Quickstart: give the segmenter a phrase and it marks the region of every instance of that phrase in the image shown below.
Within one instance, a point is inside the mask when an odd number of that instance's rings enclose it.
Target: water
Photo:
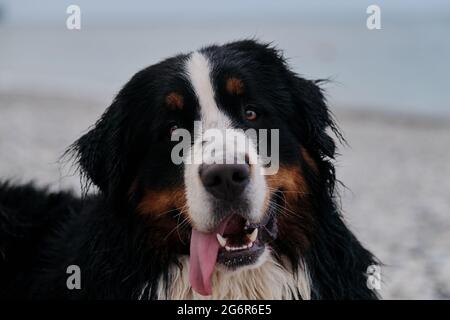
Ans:
[[[385,110],[434,115],[450,115],[450,39],[448,35],[450,28],[449,10],[431,11],[410,10],[404,16],[398,11],[382,10],[382,30],[367,30],[366,25],[365,3],[342,8],[334,6],[334,12],[330,8],[322,10],[312,5],[307,6],[304,13],[290,1],[288,6],[282,10],[266,6],[253,13],[236,12],[236,14],[201,11],[197,14],[191,9],[189,18],[172,15],[160,8],[161,15],[137,13],[137,9],[125,12],[124,17],[112,9],[111,15],[99,15],[100,6],[94,7],[92,13],[83,6],[82,31],[70,31],[65,28],[65,15],[56,18],[53,13],[57,9],[64,10],[64,5],[46,11],[41,8],[36,14],[37,18],[49,12],[49,17],[38,23],[25,20],[26,14],[14,6],[11,14],[14,18],[0,26],[0,91],[7,91],[95,98],[106,105],[125,82],[138,70],[176,53],[193,50],[206,44],[223,42],[252,37],[272,42],[284,51],[293,69],[308,78],[328,78],[333,80],[325,86],[330,103],[338,107]],[[150,7],[143,5],[143,12]]]

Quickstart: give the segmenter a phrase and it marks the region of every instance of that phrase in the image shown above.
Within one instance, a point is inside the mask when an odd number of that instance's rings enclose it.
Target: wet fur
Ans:
[[[155,214],[151,203],[142,204],[149,192],[164,192],[178,189],[183,184],[179,172],[172,165],[165,145],[158,140],[164,120],[158,107],[174,85],[182,89],[185,85],[180,77],[167,78],[176,73],[187,56],[179,55],[140,71],[128,82],[92,129],[73,144],[68,153],[74,156],[85,179],[84,190],[95,184],[97,192],[81,199],[69,193],[52,193],[31,184],[19,186],[8,183],[0,183],[0,298],[65,299],[124,299],[191,298],[190,294],[176,294],[172,292],[189,292],[185,273],[173,271],[186,269],[190,225],[174,230],[173,226],[188,218],[180,207],[178,213],[168,201],[158,203],[168,203]],[[255,78],[254,96],[268,97],[267,108],[279,108],[277,116],[270,124],[283,129],[281,150],[283,167],[297,168],[307,189],[304,196],[286,198],[284,204],[292,214],[280,214],[280,235],[272,245],[273,257],[265,268],[248,272],[256,284],[250,288],[245,277],[237,276],[227,289],[222,282],[216,298],[301,298],[324,299],[374,299],[378,296],[366,286],[366,268],[377,260],[365,249],[346,226],[336,204],[334,162],[336,145],[328,130],[340,137],[317,82],[303,79],[288,69],[279,51],[270,46],[252,41],[240,41],[224,45],[204,48],[202,52],[222,62],[230,55],[238,66],[248,60],[265,67],[265,72],[255,68],[246,76]],[[82,290],[68,290],[66,268],[72,264],[80,266],[82,273]],[[279,294],[271,294],[266,290],[270,283],[284,278],[288,280],[276,287]],[[287,290],[296,284],[290,281],[299,275],[298,294],[286,294]],[[168,285],[173,277],[179,279],[175,287],[165,288],[173,294],[163,294],[161,288]],[[185,96],[182,102],[185,111],[191,103],[188,92],[176,92]],[[182,103],[177,97],[177,107]],[[263,293],[256,293],[260,287]],[[263,279],[268,274],[274,276]]]

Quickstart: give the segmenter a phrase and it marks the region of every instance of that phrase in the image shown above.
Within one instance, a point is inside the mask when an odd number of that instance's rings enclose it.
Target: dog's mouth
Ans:
[[[271,232],[272,236],[274,230],[269,230],[274,228],[275,224],[270,220],[274,220],[273,216],[268,217],[264,222],[257,224],[252,224],[247,220],[236,214],[234,214],[225,220],[225,228],[223,234],[217,233],[216,236],[220,246],[218,255],[217,262],[225,266],[230,269],[236,269],[239,267],[254,264],[263,253],[266,243],[264,233]]]
[[[217,263],[226,268],[232,270],[245,266],[249,266],[255,264],[264,252],[267,244],[275,239],[277,234],[276,219],[274,213],[269,209],[262,221],[258,223],[251,223],[240,215],[234,213],[230,215],[221,222],[216,229],[211,232],[205,233],[192,229],[190,249],[190,281],[194,290],[203,295],[210,295],[212,292],[212,287],[211,278]]]

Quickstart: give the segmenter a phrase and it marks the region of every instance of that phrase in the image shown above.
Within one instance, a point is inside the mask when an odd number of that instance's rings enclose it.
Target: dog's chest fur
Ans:
[[[211,296],[207,297],[202,296],[193,291],[189,282],[189,257],[181,257],[179,260],[180,266],[173,265],[169,271],[169,278],[165,281],[162,276],[158,284],[157,299],[192,299],[196,300],[205,299],[287,299],[310,299],[310,282],[306,267],[303,262],[299,267],[297,272],[293,273],[290,269],[279,264],[272,257],[268,257],[264,263],[256,268],[249,268],[233,272],[216,271],[213,275],[212,281],[213,285],[213,292]],[[143,299],[147,298],[141,294],[140,298]],[[145,286],[142,292],[147,291]]]

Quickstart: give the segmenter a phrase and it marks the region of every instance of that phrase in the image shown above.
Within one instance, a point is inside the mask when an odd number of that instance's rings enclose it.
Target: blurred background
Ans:
[[[19,182],[35,181],[52,189],[68,188],[79,192],[79,179],[70,167],[58,161],[65,148],[95,122],[121,87],[137,71],[173,54],[194,50],[204,45],[248,38],[271,42],[283,51],[293,69],[308,79],[327,78],[332,81],[324,86],[329,103],[350,146],[340,146],[336,173],[348,188],[341,188],[343,212],[348,223],[362,242],[383,261],[381,295],[389,299],[450,299],[450,2],[445,0],[409,1],[384,0],[308,1],[229,0],[225,1],[128,1],[124,2],[76,0],[0,0],[0,177]],[[81,30],[70,30],[66,28],[67,6],[77,4],[81,10]],[[368,5],[377,4],[381,10],[381,30],[369,30],[366,25]]]

